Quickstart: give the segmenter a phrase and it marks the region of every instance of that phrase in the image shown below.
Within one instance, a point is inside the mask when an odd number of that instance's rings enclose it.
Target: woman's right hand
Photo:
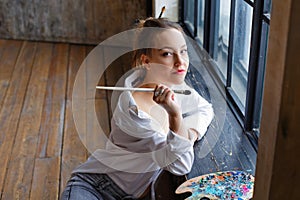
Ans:
[[[170,89],[167,87],[163,85],[157,85],[154,92],[153,99],[156,103],[160,105],[166,110],[169,115],[174,116],[181,115],[179,106],[178,105],[175,101],[174,98],[174,92]]]
[[[174,98],[174,92],[169,88],[163,85],[157,85],[154,92],[153,99],[156,103],[160,105],[165,109],[169,116],[169,128],[173,131],[177,133],[181,125],[182,120],[182,116],[181,111],[179,106],[176,102]]]

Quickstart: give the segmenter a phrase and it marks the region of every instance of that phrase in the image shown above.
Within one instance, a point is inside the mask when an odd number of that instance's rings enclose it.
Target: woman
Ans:
[[[136,67],[125,81],[125,87],[155,88],[154,93],[144,92],[123,92],[120,96],[114,112],[110,137],[105,149],[99,149],[84,163],[74,170],[62,195],[62,199],[103,199],[107,200],[130,199],[149,199],[148,193],[150,184],[162,169],[167,170],[176,175],[185,175],[191,170],[194,158],[193,143],[204,135],[213,117],[212,106],[195,91],[186,85],[184,81],[189,65],[187,46],[182,29],[177,23],[171,22],[166,19],[157,19],[149,18],[139,24],[139,34],[137,38],[138,47],[144,46],[135,51],[134,62]],[[189,95],[173,93],[176,90],[190,91]]]

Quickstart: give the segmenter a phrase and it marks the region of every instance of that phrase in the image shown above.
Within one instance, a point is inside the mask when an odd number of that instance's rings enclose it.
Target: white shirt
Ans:
[[[159,122],[154,119],[148,114],[138,109],[131,92],[127,91],[121,94],[115,109],[112,121],[112,129],[110,135],[110,139],[105,149],[100,149],[94,152],[92,156],[83,164],[73,171],[73,173],[81,172],[82,173],[107,173],[115,183],[128,194],[138,197],[146,190],[158,173],[160,169],[165,169],[176,175],[183,175],[190,172],[194,159],[193,142],[169,130],[167,134],[165,134]],[[213,117],[213,110],[211,105],[194,90],[184,83],[171,89],[187,89],[191,91],[190,95],[175,94],[175,99],[181,107],[183,116],[183,124],[187,127],[198,131],[198,140],[204,135]],[[136,82],[137,78],[140,78],[140,70],[135,70],[125,81],[125,86],[135,86],[131,84]]]

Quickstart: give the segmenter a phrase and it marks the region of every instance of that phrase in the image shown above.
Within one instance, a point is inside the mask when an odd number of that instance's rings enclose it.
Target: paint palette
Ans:
[[[247,200],[252,198],[253,194],[254,182],[254,178],[251,174],[241,171],[225,171],[223,172],[218,172],[204,175],[193,178],[186,181],[178,187],[175,193],[179,194],[187,192],[191,192],[192,196],[188,197],[187,200],[197,200],[204,199],[209,200],[224,199],[243,200]]]

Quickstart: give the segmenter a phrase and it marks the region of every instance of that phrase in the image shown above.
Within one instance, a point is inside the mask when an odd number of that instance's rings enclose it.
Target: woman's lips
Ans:
[[[183,74],[187,71],[183,69],[182,69],[178,69],[176,72],[176,74]]]

